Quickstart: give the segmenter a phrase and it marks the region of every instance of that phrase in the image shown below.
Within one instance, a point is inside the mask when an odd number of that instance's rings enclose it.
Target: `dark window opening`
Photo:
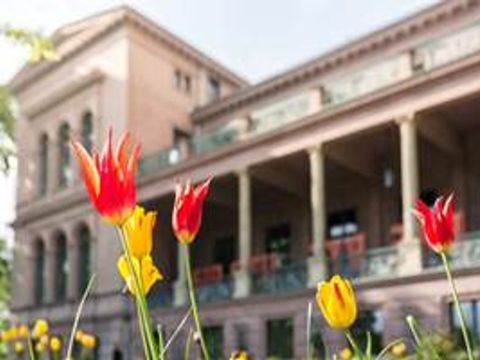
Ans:
[[[44,301],[44,284],[45,262],[45,247],[43,242],[40,238],[35,245],[35,282],[34,286],[35,302],[37,304],[42,304]]]
[[[223,353],[223,330],[222,326],[211,326],[204,329],[205,340],[207,344],[207,348],[210,353],[210,358],[213,360],[220,360],[224,358]]]
[[[215,241],[214,256],[214,263],[222,265],[224,274],[230,274],[230,266],[232,262],[236,260],[237,256],[236,255],[237,250],[236,249],[236,242],[234,236],[224,237],[220,238]]]
[[[221,95],[221,87],[220,83],[216,78],[210,77],[208,79],[207,95],[209,100],[211,101],[219,99]]]
[[[78,289],[78,295],[81,296],[85,290],[88,284],[90,276],[90,249],[91,237],[90,232],[87,226],[82,226],[79,232],[79,250]]]
[[[86,112],[85,112],[82,119],[82,123],[81,136],[82,144],[85,148],[86,150],[90,152],[92,150],[93,146],[93,116],[92,112],[88,111]]]
[[[294,358],[293,343],[294,332],[293,323],[292,319],[278,319],[274,320],[267,321],[267,357],[274,357],[280,359],[290,359]]]
[[[359,344],[361,348],[365,348],[368,342],[367,333],[370,333],[371,337],[372,354],[379,354],[382,350],[382,343],[383,341],[382,334],[384,330],[384,324],[383,317],[381,312],[377,310],[367,310],[359,312],[358,317],[352,328],[352,332],[355,339],[358,339]]]
[[[59,165],[58,170],[59,182],[59,186],[62,187],[66,186],[71,179],[72,175],[70,161],[70,150],[69,146],[70,136],[70,128],[68,124],[64,122],[59,129],[58,143]]]
[[[67,287],[68,273],[67,250],[67,242],[66,238],[64,234],[60,234],[57,238],[56,244],[55,263],[55,288],[56,300],[59,302],[65,301],[67,297]]]
[[[291,245],[291,231],[290,224],[286,223],[277,225],[267,228],[266,235],[265,247],[267,253],[276,253],[280,255],[283,259],[288,260],[290,255]]]
[[[49,142],[48,135],[42,134],[40,141],[40,165],[39,163],[40,169],[39,179],[40,187],[40,194],[42,195],[46,194],[47,190],[48,178],[48,162]]]

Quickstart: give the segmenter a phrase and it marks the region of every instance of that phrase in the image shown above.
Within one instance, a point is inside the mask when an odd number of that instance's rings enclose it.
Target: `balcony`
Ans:
[[[165,168],[177,163],[181,160],[180,151],[177,147],[173,146],[168,148],[154,153],[141,158],[139,162],[138,169],[138,176],[141,177],[145,175],[157,172]]]
[[[454,246],[450,254],[450,259],[453,267],[459,269],[480,266],[480,232],[478,231],[465,233],[458,236],[454,244]],[[425,263],[425,267],[431,268],[440,267],[443,265],[438,255],[430,251],[426,254]]]
[[[192,149],[194,154],[200,154],[208,152],[218,148],[222,146],[227,145],[233,143],[237,141],[239,135],[237,130],[232,128],[223,128],[214,132],[198,135],[193,137],[191,141]]]
[[[307,269],[305,260],[297,260],[295,261],[284,261],[284,263],[274,267],[268,268],[261,271],[257,270],[252,271],[252,294],[283,294],[298,290],[305,289],[307,282]]]
[[[220,147],[240,141],[245,138],[268,132],[327,108],[337,106],[396,84],[418,75],[451,63],[480,51],[480,24],[477,23],[448,35],[428,41],[412,49],[407,50],[371,64],[347,74],[325,80],[317,89],[303,90],[299,93],[291,95],[271,104],[255,109],[247,116],[251,121],[250,127],[245,130],[244,136],[240,137],[238,130],[231,126],[235,121],[233,120],[217,130],[194,135],[190,141],[191,155],[196,155],[214,151]],[[179,151],[174,147],[166,149],[142,159],[139,174],[142,176],[165,168],[179,162]]]
[[[199,303],[231,299],[233,292],[233,282],[229,275],[224,274],[224,270],[222,264],[215,264],[198,268],[195,269],[193,273],[197,296]]]

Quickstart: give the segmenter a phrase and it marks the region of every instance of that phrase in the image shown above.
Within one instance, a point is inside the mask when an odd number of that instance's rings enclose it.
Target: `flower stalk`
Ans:
[[[460,323],[463,339],[465,344],[468,357],[469,360],[474,360],[473,353],[467,329],[463,312],[461,307],[457,289],[452,273],[450,262],[446,253],[441,251],[440,254],[451,291],[453,297],[455,309]]]
[[[183,245],[185,257],[185,262],[187,277],[187,282],[190,301],[191,302],[192,312],[195,324],[196,329],[199,336],[200,344],[202,351],[205,360],[209,360],[210,358],[206,343],[203,332],[199,315],[198,307],[196,299],[194,286],[192,276],[190,253],[188,245]]]
[[[145,294],[142,280],[140,279],[141,269],[141,262],[139,265],[139,270],[137,271],[134,266],[130,249],[127,243],[127,239],[121,226],[117,227],[120,240],[130,274],[133,279],[133,286],[135,295],[135,299],[139,316],[139,324],[141,332],[143,331],[146,341],[147,348],[144,349],[145,355],[147,359],[155,359],[159,358],[154,339],[150,319],[148,313],[148,309],[145,297]]]

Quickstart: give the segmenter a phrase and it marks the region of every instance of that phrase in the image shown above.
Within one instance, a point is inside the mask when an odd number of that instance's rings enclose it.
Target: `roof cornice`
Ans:
[[[34,81],[39,79],[66,62],[78,53],[121,26],[127,24],[133,25],[137,28],[176,51],[198,63],[206,67],[211,71],[222,76],[236,86],[244,87],[248,85],[248,82],[213,59],[195,48],[135,10],[126,6],[122,6],[123,11],[112,10],[119,13],[111,21],[101,26],[89,36],[84,39],[61,56],[60,60],[51,62],[43,62],[36,64],[26,64],[14,77],[10,82],[9,86],[12,92],[16,93],[21,91]]]
[[[32,119],[43,113],[49,109],[55,104],[59,103],[91,85],[96,83],[102,81],[104,77],[104,73],[99,70],[95,70],[77,80],[62,87],[46,97],[39,102],[34,104],[23,110],[25,115],[28,119]]]
[[[429,7],[424,10],[344,45],[325,54],[301,64],[283,73],[279,74],[248,88],[236,92],[229,96],[207,105],[196,109],[192,114],[193,122],[201,122],[211,117],[219,116],[289,88],[315,76],[325,73],[344,65],[358,60],[380,49],[393,44],[424,31],[445,20],[465,13],[480,4],[480,0],[449,0]]]

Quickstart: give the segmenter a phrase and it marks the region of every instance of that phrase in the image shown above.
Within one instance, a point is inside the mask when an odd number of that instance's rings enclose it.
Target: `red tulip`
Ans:
[[[200,228],[202,219],[202,213],[203,203],[208,193],[211,179],[208,179],[194,188],[189,180],[185,186],[178,184],[176,189],[175,200],[172,215],[172,225],[174,233],[179,241],[184,244],[190,244],[195,238]]]
[[[140,150],[140,146],[136,143],[129,157],[127,153],[130,143],[128,133],[124,133],[115,152],[112,147],[112,130],[110,129],[108,135],[108,139],[100,155],[94,150],[92,157],[79,142],[72,142],[72,146],[80,166],[85,184],[92,203],[99,213],[110,223],[114,225],[122,225],[135,209],[136,203],[135,174]]]
[[[454,240],[454,225],[453,218],[454,216],[453,193],[445,201],[443,197],[438,198],[432,208],[430,208],[422,201],[418,199],[414,213],[421,225],[423,236],[429,247],[438,253],[448,252],[452,245]]]

